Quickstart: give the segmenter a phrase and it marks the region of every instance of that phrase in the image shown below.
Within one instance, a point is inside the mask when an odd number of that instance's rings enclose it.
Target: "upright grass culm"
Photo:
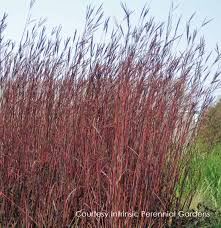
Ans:
[[[185,194],[185,200],[182,200],[184,188],[176,188],[181,176],[184,187],[191,154],[186,151],[194,140],[200,121],[205,109],[211,101],[213,92],[218,86],[217,78],[220,73],[208,70],[209,62],[205,50],[204,39],[198,39],[196,31],[191,32],[189,21],[187,25],[186,39],[178,34],[179,22],[172,27],[171,14],[167,23],[157,24],[153,18],[149,18],[148,9],[143,8],[137,26],[130,23],[130,14],[125,5],[123,5],[127,27],[119,25],[109,31],[108,20],[103,20],[102,6],[96,9],[88,6],[85,27],[82,35],[76,35],[63,41],[57,28],[49,36],[41,22],[25,31],[22,41],[17,45],[3,36],[6,25],[6,16],[2,17],[0,29],[0,77],[1,83],[0,114],[0,224],[4,227],[146,227],[163,227],[170,222],[166,217],[155,218],[142,216],[134,217],[109,217],[105,218],[91,217],[76,217],[76,211],[119,212],[165,212],[188,208],[193,193]],[[186,46],[183,52],[178,52],[173,48],[180,39],[186,40]],[[106,38],[105,42],[95,43],[95,34],[98,29]],[[217,56],[212,67],[218,65],[220,55]],[[209,85],[206,80],[212,77],[211,72],[215,75]],[[179,222],[174,219],[173,224]]]

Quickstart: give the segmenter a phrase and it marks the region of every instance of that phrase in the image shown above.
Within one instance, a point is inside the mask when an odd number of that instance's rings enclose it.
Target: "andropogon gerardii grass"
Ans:
[[[190,20],[187,24],[186,35],[179,34],[180,19],[173,27],[170,15],[167,23],[156,23],[154,18],[149,18],[148,9],[144,8],[136,25],[130,23],[130,14],[125,5],[122,5],[125,15],[126,27],[117,24],[110,32],[108,26],[109,20],[103,19],[102,7],[96,8],[88,7],[85,28],[82,35],[76,35],[63,41],[56,29],[49,35],[41,22],[26,30],[20,43],[17,45],[3,36],[6,25],[6,16],[2,17],[0,29],[0,78],[1,82],[0,117],[0,224],[5,227],[139,227],[150,226],[163,227],[167,224],[177,224],[176,218],[170,219],[166,217],[110,217],[104,218],[92,217],[84,218],[76,217],[76,211],[129,212],[154,211],[159,212],[183,210],[189,206],[193,195],[191,191],[182,198],[191,155],[186,151],[194,141],[201,118],[206,108],[212,99],[213,92],[219,84],[218,80],[219,70],[215,72],[209,68],[218,65],[220,55],[210,64],[211,60],[205,51],[205,43],[203,38],[199,39],[196,30],[190,32]],[[97,30],[102,32],[107,38],[104,42],[96,42],[94,38]],[[184,39],[186,47],[180,53],[174,49],[180,39]],[[183,182],[177,190],[177,184],[181,178]]]

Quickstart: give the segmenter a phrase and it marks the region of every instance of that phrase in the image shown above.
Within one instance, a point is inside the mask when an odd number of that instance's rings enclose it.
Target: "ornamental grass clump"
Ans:
[[[198,38],[196,30],[190,31],[190,21],[188,22],[185,36],[178,33],[180,20],[172,27],[171,15],[166,23],[158,23],[149,16],[148,9],[144,8],[136,25],[130,23],[131,14],[123,4],[126,26],[116,25],[110,30],[109,19],[104,20],[102,8],[87,8],[85,29],[82,34],[63,40],[60,36],[60,28],[54,29],[50,35],[41,22],[25,30],[21,42],[16,44],[4,37],[4,32],[6,25],[6,15],[1,19],[0,34],[0,79],[1,83],[0,108],[0,224],[4,227],[142,227],[146,226],[163,227],[167,224],[177,224],[176,218],[160,217],[156,218],[141,216],[141,211],[158,212],[177,211],[187,209],[192,199],[193,191],[183,194],[191,154],[188,150],[194,141],[201,118],[206,108],[212,99],[213,92],[219,84],[217,80],[220,71],[214,72],[209,67],[218,65],[220,54],[211,64],[211,58],[206,54],[204,40]],[[138,216],[81,217],[76,215],[78,211],[115,213],[120,212],[138,212]],[[175,48],[180,39],[185,41],[185,48],[179,53]],[[96,42],[97,31],[102,32],[105,42]]]

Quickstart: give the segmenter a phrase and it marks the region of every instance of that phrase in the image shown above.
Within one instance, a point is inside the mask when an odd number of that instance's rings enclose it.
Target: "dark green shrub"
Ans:
[[[209,146],[212,146],[218,144],[216,143],[221,143],[221,98],[216,104],[208,108],[203,121],[202,120],[202,125],[200,129],[199,135],[201,139],[205,143]]]

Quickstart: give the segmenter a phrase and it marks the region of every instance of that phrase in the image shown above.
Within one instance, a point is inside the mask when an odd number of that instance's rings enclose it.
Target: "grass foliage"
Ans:
[[[219,227],[221,224],[221,165],[220,167],[221,161],[221,144],[214,145],[212,150],[207,146],[201,142],[198,142],[198,151],[194,155],[193,160],[192,158],[189,175],[187,182],[186,189],[187,193],[193,184],[197,182],[197,184],[193,198],[190,207],[192,210],[199,211],[204,211],[209,212],[210,216],[211,217],[207,218],[195,219],[194,223],[199,225],[197,226],[214,227]],[[193,175],[197,169],[199,175]]]
[[[209,56],[205,51],[205,43],[203,38],[199,39],[196,30],[190,31],[190,19],[187,23],[186,34],[178,34],[180,19],[173,25],[171,15],[166,23],[158,24],[148,13],[148,8],[143,8],[137,25],[130,24],[130,14],[125,5],[121,5],[125,14],[124,26],[118,24],[110,31],[108,25],[109,20],[104,19],[102,8],[88,7],[84,32],[62,41],[59,28],[53,30],[50,36],[41,22],[25,30],[21,42],[16,44],[6,38],[4,32],[6,25],[6,15],[0,20],[0,79],[1,83],[0,110],[0,222],[3,227],[140,227],[148,226],[163,227],[168,223],[167,218],[138,217],[112,218],[78,218],[74,215],[76,211],[165,211],[180,210],[190,205],[192,197],[191,192],[184,195],[186,200],[182,201],[184,189],[187,179],[190,157],[185,151],[194,140],[198,125],[205,110],[212,100],[212,93],[217,87],[218,71],[212,75],[208,63]],[[183,52],[176,52],[175,48],[181,38],[187,43]],[[101,31],[105,38],[105,42],[95,43],[95,31]],[[177,190],[177,183],[183,176],[181,188]],[[215,67],[219,62],[219,54],[211,67]],[[214,75],[210,85],[206,80]],[[213,176],[208,167],[208,175]],[[220,188],[220,183],[213,188]],[[200,113],[196,119],[196,112]]]

